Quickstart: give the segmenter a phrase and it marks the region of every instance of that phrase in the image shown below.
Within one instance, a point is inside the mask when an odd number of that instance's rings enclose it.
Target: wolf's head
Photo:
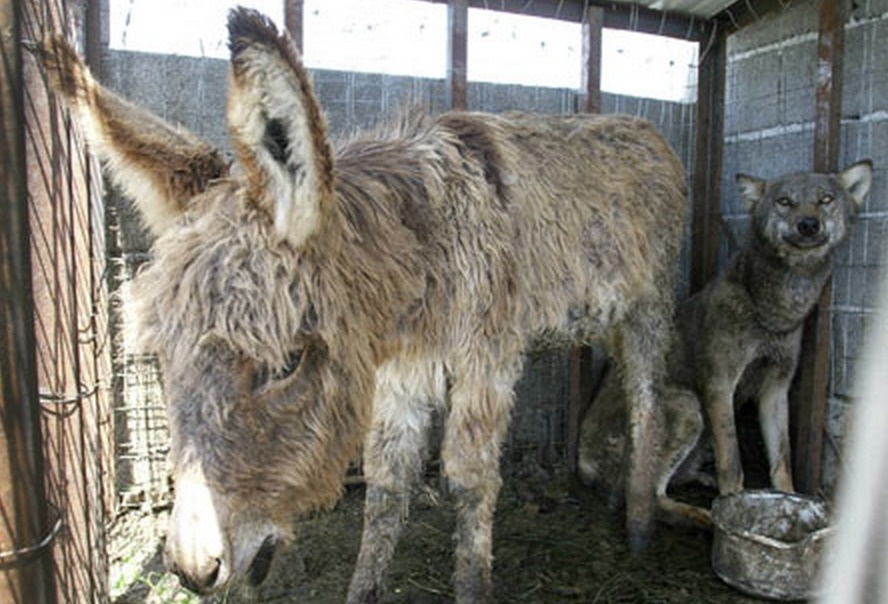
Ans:
[[[854,164],[837,174],[795,173],[769,181],[742,174],[737,175],[738,186],[752,217],[752,235],[758,243],[768,246],[786,261],[796,265],[823,260],[845,237],[849,227],[869,190],[872,180],[872,163],[867,159]]]

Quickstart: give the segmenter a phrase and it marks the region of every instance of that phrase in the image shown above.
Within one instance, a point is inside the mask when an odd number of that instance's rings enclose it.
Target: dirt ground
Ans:
[[[523,471],[507,467],[494,530],[494,578],[497,603],[757,603],[721,582],[710,567],[711,535],[697,531],[660,525],[650,550],[636,558],[631,556],[626,545],[621,512],[611,509],[601,493],[583,486],[561,469]],[[147,514],[132,511],[118,518],[112,528],[112,595],[114,604],[179,602],[184,603],[301,602],[311,604],[343,603],[361,535],[363,487],[350,487],[336,509],[301,520],[293,546],[277,556],[267,581],[255,592],[237,587],[222,595],[201,599],[179,588],[174,577],[164,573],[159,555],[166,513]],[[453,511],[445,497],[432,497],[437,480],[430,476],[428,493],[414,502],[408,527],[399,543],[390,572],[388,603],[440,603],[453,601],[451,585]]]

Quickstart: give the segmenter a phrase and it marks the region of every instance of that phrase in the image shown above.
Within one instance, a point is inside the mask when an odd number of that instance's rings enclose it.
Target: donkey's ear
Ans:
[[[741,173],[737,173],[736,180],[739,191],[745,203],[747,210],[751,211],[764,195],[766,187],[766,181]]]
[[[312,90],[310,80],[294,45],[286,33],[279,34],[273,23],[256,11],[238,8],[231,11],[228,24],[231,61],[228,107],[229,128],[236,152],[249,180],[251,197],[258,203],[266,205],[273,214],[275,229],[282,238],[299,249],[320,229],[333,198],[333,157],[324,117]]]
[[[872,172],[873,168],[871,160],[862,160],[848,167],[838,175],[842,185],[852,197],[858,207],[862,206],[865,197],[869,191],[872,183]]]
[[[51,86],[68,104],[85,137],[90,149],[109,169],[111,178],[136,204],[147,226],[156,234],[161,233],[183,210],[190,199],[205,189],[212,180],[225,176],[229,168],[228,164],[212,146],[187,131],[175,128],[152,114],[129,103],[98,84],[73,48],[59,35],[29,47],[43,66]]]

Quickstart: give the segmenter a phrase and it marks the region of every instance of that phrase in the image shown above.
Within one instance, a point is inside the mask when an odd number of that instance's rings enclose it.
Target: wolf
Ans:
[[[752,220],[746,242],[722,273],[677,308],[674,336],[667,356],[668,378],[655,425],[661,447],[656,459],[658,508],[663,521],[708,526],[709,511],[673,500],[666,493],[668,485],[693,480],[712,483],[702,469],[710,442],[714,452],[718,490],[721,495],[742,491],[744,484],[735,419],[737,406],[755,399],[773,487],[788,492],[794,491],[788,429],[788,391],[798,363],[804,321],[816,305],[833,270],[835,249],[844,241],[872,183],[872,162],[864,159],[835,174],[793,173],[770,181],[739,173],[735,179]],[[581,479],[588,483],[603,483],[614,492],[625,463],[625,400],[609,374],[581,424],[578,471]]]
[[[67,101],[93,152],[104,160],[111,179],[131,197],[156,238],[150,262],[133,284],[142,342],[159,356],[172,435],[170,457],[176,489],[164,554],[167,567],[195,592],[214,593],[239,578],[261,582],[277,545],[287,540],[298,515],[336,503],[348,464],[361,455],[367,483],[363,534],[348,597],[350,603],[377,601],[383,592],[385,572],[408,514],[411,493],[418,485],[434,413],[445,417],[440,449],[446,481],[456,509],[454,590],[457,602],[479,602],[491,598],[492,526],[500,485],[499,460],[526,349],[541,337],[566,344],[602,342],[616,354],[631,410],[633,473],[627,480],[627,525],[634,542],[645,540],[655,509],[648,426],[660,384],[673,304],[671,295],[688,206],[685,167],[651,123],[625,116],[447,113],[391,123],[335,146],[301,57],[288,35],[259,13],[239,7],[229,15],[230,67],[227,118],[237,160],[232,168],[211,145],[134,106],[99,85],[64,39],[51,38],[37,51],[57,92]]]

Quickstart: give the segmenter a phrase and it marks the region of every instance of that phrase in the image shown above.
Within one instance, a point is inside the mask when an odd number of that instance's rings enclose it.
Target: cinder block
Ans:
[[[817,31],[818,0],[804,0],[788,5],[785,10],[767,14],[751,25],[743,28],[732,34],[728,40],[728,53],[733,54],[751,51],[795,37]]]
[[[342,72],[322,71],[312,71],[314,91],[323,107],[332,103],[349,103],[350,88],[351,90],[349,79],[346,74]]]
[[[817,49],[815,40],[807,40],[785,48],[779,58],[779,76],[781,80],[781,88],[778,94],[778,115],[780,122],[785,124],[811,122],[815,119],[815,108],[817,72]]]

